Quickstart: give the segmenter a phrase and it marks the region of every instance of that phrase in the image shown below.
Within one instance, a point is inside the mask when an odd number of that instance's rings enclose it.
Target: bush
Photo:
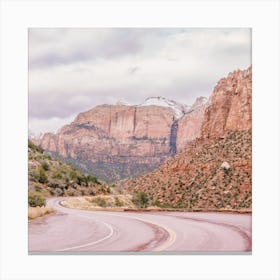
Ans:
[[[48,178],[47,175],[42,167],[39,167],[39,174],[38,181],[43,184],[48,182]]]
[[[123,207],[124,205],[124,203],[117,197],[115,197],[115,206],[119,207]]]
[[[50,167],[48,163],[47,162],[43,162],[41,165],[44,170],[47,171],[48,171]]]
[[[138,208],[146,208],[148,206],[148,202],[149,200],[147,194],[144,192],[137,192],[133,194],[132,201]]]
[[[93,198],[91,201],[91,202],[96,204],[101,207],[106,207],[107,205],[106,201],[105,199],[100,197],[96,197],[97,198]]]
[[[28,140],[28,148],[35,150],[40,153],[42,153],[45,151],[39,146],[35,145],[32,141]]]
[[[44,197],[39,193],[34,191],[29,191],[28,194],[28,205],[31,207],[44,206],[46,205],[46,201]]]
[[[53,172],[52,178],[53,177],[55,179],[62,179],[63,177],[61,170],[57,169],[56,168]]]

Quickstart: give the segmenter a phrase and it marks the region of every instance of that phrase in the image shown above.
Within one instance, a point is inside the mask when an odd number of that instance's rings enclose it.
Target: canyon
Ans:
[[[219,81],[215,87],[211,96],[209,104],[204,111],[201,129],[197,138],[188,144],[179,152],[155,170],[137,178],[120,182],[122,188],[130,192],[145,192],[151,199],[156,207],[180,207],[199,211],[226,210],[251,211],[252,201],[252,104],[252,70],[250,66],[248,69],[235,71]]]
[[[122,104],[110,105],[99,105],[85,112],[78,114],[73,122],[61,128],[56,134],[52,133],[45,133],[36,143],[52,155],[72,164],[83,171],[93,175],[107,183],[111,183],[124,178],[139,176],[155,169],[193,140],[199,135],[203,116],[207,101],[206,97],[199,97],[192,106],[186,106],[162,97],[147,98],[141,105],[126,105]]]

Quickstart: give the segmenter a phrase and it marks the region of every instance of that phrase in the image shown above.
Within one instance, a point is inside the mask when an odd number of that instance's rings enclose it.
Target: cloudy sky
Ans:
[[[36,134],[49,131],[55,131],[63,125],[72,121],[78,113],[89,109],[99,104],[114,104],[119,100],[124,100],[131,104],[141,104],[147,97],[162,96],[186,104],[192,104],[198,95],[209,97],[217,81],[235,69],[246,69],[251,63],[251,36],[250,29],[239,28],[231,29],[197,29],[127,28],[83,29],[31,28],[29,32],[29,130]]]

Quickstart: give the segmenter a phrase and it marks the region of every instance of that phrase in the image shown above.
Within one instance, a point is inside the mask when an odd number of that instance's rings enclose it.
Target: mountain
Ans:
[[[179,119],[178,124],[177,136],[176,147],[176,151],[180,151],[189,143],[193,140],[200,135],[202,123],[204,115],[204,112],[207,106],[208,102],[207,98],[203,97],[199,97],[189,109],[183,117]]]
[[[134,177],[143,174],[152,170],[159,166],[177,152],[177,147],[181,148],[185,144],[195,139],[200,131],[201,122],[200,117],[204,110],[204,104],[196,106],[193,110],[187,111],[187,107],[176,102],[160,97],[148,98],[144,103],[135,106],[131,105],[123,105],[122,102],[115,105],[100,105],[78,115],[72,123],[61,128],[56,134],[48,133],[44,134],[37,143],[44,149],[52,153],[52,155],[72,164],[86,172],[95,175],[99,178],[107,182],[113,182],[117,180],[129,177]],[[188,114],[188,120],[180,122],[179,120]],[[178,141],[177,131],[179,131],[183,140]],[[197,119],[200,121],[195,125]]]
[[[209,104],[204,110],[199,137],[188,144],[177,154],[155,170],[137,178],[121,182],[123,188],[130,192],[143,191],[148,195],[155,205],[167,207],[183,207],[195,210],[216,210],[220,209],[237,210],[251,210],[252,198],[251,188],[252,180],[252,137],[251,133],[252,117],[252,72],[251,67],[243,71],[237,70],[220,80],[214,89]],[[179,122],[188,117],[185,115]]]
[[[70,165],[53,158],[49,155],[45,153],[43,149],[29,140],[28,143],[28,178],[29,190],[34,190],[41,193],[45,196],[72,196],[85,195],[106,194],[111,190],[106,185],[100,182],[93,176],[81,173],[79,170]]]
[[[186,105],[181,104],[175,101],[167,99],[163,97],[149,97],[141,104],[138,106],[157,106],[171,108],[174,113],[175,120],[176,119],[178,119],[182,117],[188,110],[188,106]]]
[[[242,71],[238,70],[231,73],[227,77],[220,80],[215,87],[212,95],[210,99],[210,106],[205,110],[204,120],[201,131],[201,138],[216,138],[222,135],[227,131],[241,131],[250,129],[252,124],[252,70],[250,66],[248,69]]]

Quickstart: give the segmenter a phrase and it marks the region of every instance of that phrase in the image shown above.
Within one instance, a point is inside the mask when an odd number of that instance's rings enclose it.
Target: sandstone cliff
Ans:
[[[251,67],[244,71],[238,70],[231,73],[227,77],[220,80],[214,89],[213,93],[210,100],[210,106],[206,109],[202,126],[201,135],[202,138],[216,138],[223,135],[226,131],[239,131],[246,130],[251,128],[252,116],[251,110],[252,110],[252,71]]]
[[[205,110],[204,117],[200,121],[202,125],[201,136],[187,145],[184,149],[154,171],[132,180],[127,180],[120,183],[128,192],[141,191],[146,192],[154,205],[168,207],[181,207],[205,211],[221,209],[235,210],[246,209],[250,211],[252,200],[251,188],[252,180],[252,170],[251,108],[252,86],[251,68],[243,71],[238,70],[228,75],[228,77],[220,80],[214,90],[208,107],[200,110]],[[183,122],[185,116],[178,122]]]
[[[177,151],[181,151],[185,146],[193,140],[200,135],[201,128],[205,109],[206,109],[207,103],[207,99],[204,97],[198,97],[195,102],[187,113],[178,121],[177,142]]]
[[[204,104],[199,104],[198,100],[195,106],[185,115],[187,119],[177,120],[178,116],[184,115],[185,107],[181,109],[175,102],[167,101],[162,98],[159,97],[146,100],[144,104],[138,106],[116,105],[99,105],[88,111],[79,114],[72,123],[61,128],[56,134],[50,133],[44,134],[39,143],[42,148],[88,172],[107,182],[112,182],[124,178],[143,174],[156,168],[168,158],[176,153],[177,146],[181,149],[184,145],[194,139],[199,133],[201,124],[200,117],[203,111]],[[179,136],[182,140],[178,141],[177,129]]]

